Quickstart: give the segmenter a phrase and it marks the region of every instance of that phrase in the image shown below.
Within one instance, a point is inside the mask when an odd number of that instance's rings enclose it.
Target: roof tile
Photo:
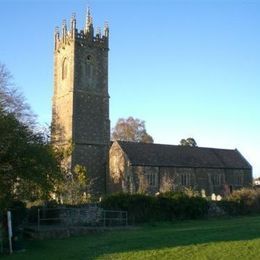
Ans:
[[[171,167],[188,167],[197,168],[199,167],[214,168],[251,169],[251,166],[244,157],[240,154],[238,150],[233,150],[210,148],[193,147],[185,146],[169,145],[146,143],[127,142],[121,141],[117,141],[123,150],[127,155],[132,165],[158,166]]]

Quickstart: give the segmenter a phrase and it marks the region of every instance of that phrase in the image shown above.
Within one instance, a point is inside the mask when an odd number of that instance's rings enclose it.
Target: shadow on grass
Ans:
[[[178,222],[173,224],[167,223],[159,223],[152,225],[145,225],[142,229],[125,233],[126,232],[117,232],[113,234],[108,234],[95,245],[100,249],[97,254],[93,253],[90,257],[95,257],[106,254],[123,253],[132,251],[149,250],[153,250],[181,246],[185,246],[215,242],[238,241],[260,238],[260,217],[247,217],[243,218],[198,221],[190,221]]]
[[[20,254],[18,258],[14,256],[8,259],[61,259],[94,259],[109,254],[133,252],[137,252],[141,250],[157,250],[165,248],[171,248],[179,246],[185,246],[216,242],[235,241],[250,240],[260,238],[260,216],[246,217],[215,220],[209,220],[187,221],[171,223],[159,223],[144,225],[139,229],[124,231],[115,231],[102,233],[92,234],[82,237],[76,237],[68,239],[37,241],[30,241],[26,253]]]

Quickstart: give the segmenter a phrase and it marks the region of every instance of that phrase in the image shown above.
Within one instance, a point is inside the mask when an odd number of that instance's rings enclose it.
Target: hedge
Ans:
[[[206,199],[199,197],[190,197],[183,193],[168,193],[162,194],[156,197],[142,194],[134,194],[119,193],[115,194],[109,195],[102,200],[101,205],[104,209],[117,210],[123,210],[128,211],[129,223],[140,223],[152,221],[170,221],[176,219],[191,219],[200,218],[206,216],[208,211],[208,202]]]

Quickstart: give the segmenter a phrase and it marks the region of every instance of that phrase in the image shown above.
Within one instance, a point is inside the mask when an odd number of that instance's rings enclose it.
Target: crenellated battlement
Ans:
[[[69,22],[64,19],[61,28],[56,28],[54,36],[55,43],[54,60],[54,94],[53,99],[52,140],[58,147],[63,149],[65,144],[73,143],[73,150],[70,156],[64,162],[68,167],[68,171],[72,171],[76,165],[84,166],[87,170],[88,176],[92,184],[91,193],[97,197],[104,193],[106,189],[106,176],[108,176],[108,150],[110,146],[109,94],[108,91],[108,72],[109,50],[108,46],[109,36],[109,29],[106,22],[102,31],[98,28],[94,30],[92,17],[88,8],[84,27],[78,29],[75,14],[73,14]]]
[[[109,30],[108,23],[106,22],[103,29],[103,33],[99,27],[97,29],[95,33],[93,25],[93,19],[90,13],[90,9],[88,8],[86,17],[86,21],[85,26],[83,30],[78,30],[76,26],[76,19],[75,12],[72,16],[70,22],[70,26],[68,30],[66,19],[65,21],[63,19],[62,28],[56,27],[54,37],[55,41],[55,51],[56,51],[68,44],[70,44],[74,42],[78,42],[81,46],[86,46],[93,45],[96,47],[104,48],[108,49],[109,35]]]

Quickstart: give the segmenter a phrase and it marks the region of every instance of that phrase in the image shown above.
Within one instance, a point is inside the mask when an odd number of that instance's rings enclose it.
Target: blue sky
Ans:
[[[110,111],[111,125],[113,126],[118,118],[132,116],[145,120],[147,129],[157,143],[178,144],[182,138],[194,137],[200,147],[237,148],[253,166],[255,176],[260,176],[260,61],[260,1],[219,0],[189,1],[154,1],[150,0],[128,1],[90,1],[70,0],[64,1],[0,0],[0,22],[1,26],[0,47],[0,62],[5,63],[14,76],[15,83],[23,92],[41,122],[51,123],[51,102],[53,87],[53,34],[55,26],[60,26],[64,18],[69,20],[72,13],[76,12],[78,29],[83,29],[87,5],[91,7],[95,27],[103,27],[105,21],[109,22],[110,30],[109,77]]]

